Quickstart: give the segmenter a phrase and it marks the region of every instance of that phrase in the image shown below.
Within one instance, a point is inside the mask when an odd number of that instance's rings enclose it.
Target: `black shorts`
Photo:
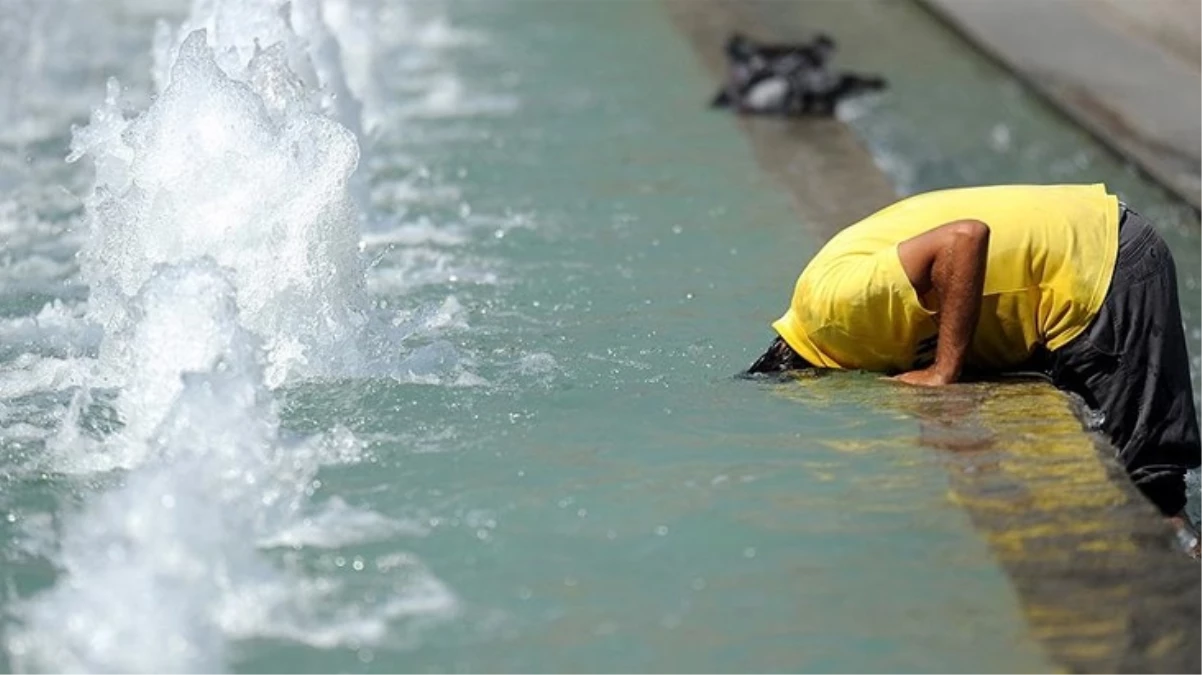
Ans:
[[[1185,471],[1199,466],[1202,453],[1199,437],[1199,423],[1192,395],[1189,358],[1179,305],[1175,266],[1169,248],[1147,220],[1123,206],[1120,216],[1119,249],[1113,279],[1101,310],[1085,332],[1050,355],[1050,372],[1054,385],[1080,395],[1088,406],[1101,415],[1099,427],[1116,448],[1118,457],[1137,486],[1166,515],[1179,514],[1186,502]]]

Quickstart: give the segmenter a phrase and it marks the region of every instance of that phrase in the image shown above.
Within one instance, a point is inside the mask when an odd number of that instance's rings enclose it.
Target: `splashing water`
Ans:
[[[242,0],[194,0],[189,18],[174,31],[166,21],[158,22],[155,36],[153,77],[157,91],[164,91],[174,78],[173,67],[184,42],[198,29],[202,29],[222,71],[236,80],[253,81],[255,77],[250,66],[264,46],[272,45],[278,50],[287,67],[300,81],[311,98],[311,110],[322,113],[340,123],[358,137],[362,138],[361,103],[351,94],[341,63],[341,47],[324,20],[322,5],[316,0],[303,0],[246,2]]]
[[[126,302],[152,274],[156,264],[180,262],[207,255],[232,270],[247,327],[264,338],[269,354],[267,384],[276,386],[292,375],[315,375],[348,365],[356,356],[354,338],[364,323],[355,210],[348,196],[347,181],[357,162],[356,138],[333,120],[305,109],[305,88],[288,70],[278,45],[255,54],[246,70],[253,86],[230,78],[215,63],[202,30],[192,33],[182,46],[172,72],[172,82],[146,113],[130,122],[121,119],[114,84],[90,126],[75,135],[72,159],[88,152],[96,157],[97,187],[86,201],[91,237],[83,252],[83,272],[93,291],[88,314],[110,335],[126,334],[130,320]],[[127,363],[128,344],[119,339],[105,342],[102,358]]]
[[[342,47],[325,19],[329,11],[320,0],[275,0],[252,2],[240,0],[193,0],[190,18],[175,30],[162,19],[156,25],[152,73],[156,89],[162,92],[172,80],[172,66],[185,39],[198,29],[202,29],[222,71],[235,79],[258,85],[278,72],[253,72],[252,65],[264,46],[271,45],[276,59],[281,60],[302,86],[308,109],[337,121],[362,142],[365,138],[360,99],[352,93],[343,66]],[[352,198],[359,209],[367,209],[368,188],[357,172],[348,179]],[[255,86],[261,96],[265,94],[264,87]]]
[[[82,275],[91,289],[86,319],[102,331],[96,367],[75,373],[84,380],[51,448],[58,470],[85,472],[129,469],[121,487],[88,502],[64,524],[57,561],[63,573],[56,586],[26,602],[7,644],[15,664],[22,669],[154,671],[212,670],[227,667],[229,639],[257,636],[297,640],[322,646],[365,645],[396,637],[396,621],[409,616],[440,617],[455,612],[455,596],[413,559],[394,595],[340,608],[336,581],[305,578],[271,566],[257,549],[283,540],[330,541],[320,530],[356,522],[359,539],[387,536],[403,528],[385,518],[332,499],[324,509],[310,504],[322,464],[358,461],[359,443],[345,429],[299,440],[282,438],[272,388],[294,379],[363,371],[370,332],[358,246],[358,212],[350,183],[360,153],[356,135],[358,110],[336,68],[337,47],[312,3],[197,1],[189,21],[176,33],[160,26],[156,47],[161,94],[143,114],[126,119],[115,80],[86,128],[75,130],[70,161],[89,155],[95,162],[95,186],[85,202],[88,237],[80,254]],[[82,428],[95,390],[109,390],[120,429],[100,438]]]
[[[210,260],[165,269],[150,282],[142,295],[143,322],[158,327],[175,311],[164,300],[195,298],[200,319],[209,342],[192,357],[209,364],[183,376],[179,392],[151,441],[155,461],[132,474],[123,488],[98,499],[66,529],[60,559],[66,579],[28,606],[24,626],[9,642],[13,657],[47,670],[200,671],[218,669],[224,664],[227,636],[320,634],[325,644],[370,643],[387,635],[387,621],[415,612],[438,614],[453,611],[453,595],[418,566],[413,593],[378,604],[376,611],[315,630],[320,624],[316,612],[335,587],[308,584],[275,570],[259,557],[255,543],[284,537],[305,508],[315,473],[322,464],[355,457],[355,442],[344,433],[289,443],[280,438],[274,401],[262,384],[256,341],[239,324],[233,285]],[[369,522],[388,531],[380,516],[363,515],[335,500],[331,513]]]

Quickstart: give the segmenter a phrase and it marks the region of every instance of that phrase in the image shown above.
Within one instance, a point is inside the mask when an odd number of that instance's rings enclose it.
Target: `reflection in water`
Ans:
[[[1096,447],[1071,411],[1068,397],[1044,383],[1028,381],[966,384],[944,389],[923,389],[899,386],[865,387],[860,376],[796,377],[781,393],[817,407],[853,402],[883,408],[918,422],[918,443],[942,451],[950,483],[949,498],[964,507],[1012,578],[1034,636],[1044,643],[1054,660],[1072,671],[1131,672],[1136,671],[1197,672],[1199,668],[1199,635],[1193,629],[1199,609],[1199,581],[1196,566],[1174,547],[1170,530],[1129,481],[1103,445]],[[871,444],[843,442],[839,450],[870,450]]]

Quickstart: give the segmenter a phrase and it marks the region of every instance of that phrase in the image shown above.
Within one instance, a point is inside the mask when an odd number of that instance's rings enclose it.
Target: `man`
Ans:
[[[1133,481],[1164,514],[1180,526],[1186,501],[1185,471],[1200,464],[1199,429],[1191,389],[1188,358],[1171,252],[1149,223],[1108,193],[1103,185],[974,187],[933,192],[904,199],[841,231],[819,252],[800,274],[789,309],[773,326],[779,336],[749,372],[772,372],[808,367],[880,371],[910,385],[939,386],[955,383],[967,374],[1039,369],[1058,387],[1079,395],[1089,407],[1102,413],[1101,429],[1112,442]]]

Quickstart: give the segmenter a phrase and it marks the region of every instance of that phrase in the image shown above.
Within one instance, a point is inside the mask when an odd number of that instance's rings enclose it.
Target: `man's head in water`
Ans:
[[[748,370],[747,374],[766,373],[775,373],[804,368],[813,366],[796,353],[787,343],[784,339],[777,336],[766,351]]]

